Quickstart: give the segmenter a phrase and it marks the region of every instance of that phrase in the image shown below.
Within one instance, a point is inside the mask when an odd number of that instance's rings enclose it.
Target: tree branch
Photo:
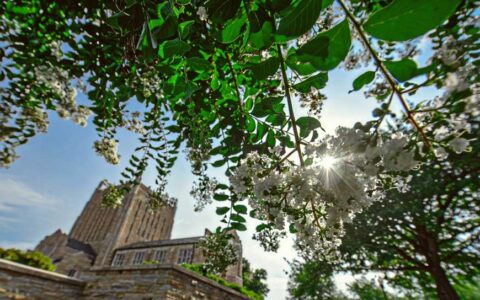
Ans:
[[[288,107],[290,119],[292,123],[293,131],[295,140],[295,144],[298,155],[300,162],[300,164],[303,168],[304,162],[303,156],[301,150],[301,143],[296,124],[296,119],[294,113],[292,101],[290,91],[290,87],[287,76],[286,71],[286,67],[285,63],[281,49],[281,45],[277,44],[277,49],[280,60],[281,69],[282,75]]]
[[[372,56],[376,64],[379,68],[399,100],[407,115],[407,117],[414,127],[419,132],[423,139],[427,147],[430,148],[431,146],[430,142],[423,129],[418,123],[415,118],[413,113],[408,103],[405,99],[401,90],[396,83],[394,78],[387,69],[378,55],[370,43],[360,24],[355,17],[349,10],[343,1],[344,0],[337,0],[358,33],[361,39]]]
[[[426,270],[427,268],[428,267],[421,262],[407,254],[404,250],[397,246],[393,246],[393,247],[399,254],[402,257],[406,260],[412,263],[417,267],[423,270]]]

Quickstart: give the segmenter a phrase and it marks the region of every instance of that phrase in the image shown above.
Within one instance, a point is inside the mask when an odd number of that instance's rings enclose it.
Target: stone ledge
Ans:
[[[24,274],[30,276],[38,277],[44,279],[57,282],[80,286],[84,286],[85,282],[81,280],[77,279],[61,274],[40,269],[25,265],[9,261],[4,259],[0,259],[0,270],[7,270],[13,272]]]
[[[246,296],[235,290],[227,287],[216,282],[204,276],[198,274],[192,271],[175,264],[146,264],[144,265],[113,266],[97,267],[93,267],[89,270],[92,272],[103,272],[101,271],[109,272],[128,271],[151,270],[173,270],[184,274],[189,276],[193,279],[198,281],[202,281],[217,288],[241,298],[246,299],[251,299]]]

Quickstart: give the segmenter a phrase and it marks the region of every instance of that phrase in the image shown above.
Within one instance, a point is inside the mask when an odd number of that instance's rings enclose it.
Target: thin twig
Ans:
[[[286,68],[284,59],[282,54],[281,47],[278,43],[277,45],[278,55],[280,59],[281,69],[283,80],[288,107],[290,119],[292,123],[293,131],[295,140],[295,144],[299,159],[302,167],[304,166],[304,161],[303,156],[301,150],[301,143],[300,139],[296,125],[296,119],[294,113],[292,101],[290,93],[290,88],[286,72]]]

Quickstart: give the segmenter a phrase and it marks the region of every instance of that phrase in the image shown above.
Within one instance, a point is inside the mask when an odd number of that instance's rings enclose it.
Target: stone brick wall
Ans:
[[[105,299],[108,294],[108,299],[128,299],[135,300],[158,299],[201,299],[222,300],[226,299],[239,300],[248,298],[234,290],[225,287],[211,280],[176,265],[142,265],[140,266],[131,266],[113,267],[93,268],[88,274],[84,274],[82,278],[88,282],[84,292],[86,299]]]
[[[42,270],[0,259],[0,299],[31,299],[35,300],[73,299],[82,299],[85,283],[79,280],[55,273]]]
[[[95,267],[85,273],[81,273],[79,279],[72,278],[52,272],[45,271],[0,259],[0,299],[31,299],[35,300],[66,299],[107,299],[111,300],[120,299],[139,300],[162,299],[201,299],[222,300],[226,299],[239,300],[244,300],[248,298],[234,290],[225,287],[207,278],[175,265],[150,265],[111,267]]]

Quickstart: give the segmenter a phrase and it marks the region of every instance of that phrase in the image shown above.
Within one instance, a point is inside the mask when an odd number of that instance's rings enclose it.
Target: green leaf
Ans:
[[[259,6],[256,10],[249,10],[248,14],[248,18],[250,26],[250,30],[252,33],[256,33],[262,30],[262,28],[265,22],[271,21],[270,18],[267,13],[263,8]]]
[[[328,31],[320,33],[312,40],[307,43],[296,51],[297,58],[300,63],[309,63],[318,69],[327,71],[333,69],[341,63],[347,55],[350,49],[351,43],[351,36],[349,26],[347,20],[345,20]]]
[[[187,65],[195,71],[197,72],[201,72],[209,70],[211,67],[211,66],[210,62],[202,58],[198,57],[192,57],[187,59]]]
[[[222,23],[230,19],[235,16],[240,6],[241,0],[211,0],[206,4],[207,8],[207,13],[209,17],[213,22],[218,23]]]
[[[257,126],[257,130],[256,141],[262,140],[265,135],[267,131],[267,125],[259,122]]]
[[[190,3],[190,0],[176,0],[177,3],[181,5],[186,5]]]
[[[248,39],[251,46],[256,49],[263,49],[267,48],[271,45],[272,45],[274,41],[273,36],[273,27],[272,22],[265,22],[262,27],[261,30],[255,33],[251,32]]]
[[[375,76],[375,72],[373,71],[368,71],[359,76],[353,81],[353,85],[354,91],[358,91],[359,90],[365,85],[369,83],[374,80]]]
[[[303,138],[307,137],[314,129],[321,127],[321,124],[319,120],[313,117],[305,116],[307,117],[302,117],[297,120],[297,125],[300,129],[300,136]]]
[[[162,26],[165,22],[166,21],[162,18],[158,18],[160,19],[151,19],[148,24],[148,25],[151,31],[152,30],[153,30],[158,27]]]
[[[249,112],[253,107],[254,102],[253,98],[249,97],[246,101],[245,103],[245,107],[244,111],[247,112]]]
[[[234,205],[233,208],[237,213],[243,214],[247,214],[247,207],[245,205],[239,204],[238,205]]]
[[[214,194],[213,198],[218,201],[224,201],[228,199],[229,197],[228,195],[222,194]]]
[[[272,129],[269,129],[267,136],[267,142],[268,146],[273,147],[274,147],[276,142],[275,135]]]
[[[258,102],[256,103],[252,112],[253,115],[257,117],[262,118],[267,116],[271,114],[277,113],[283,111],[283,108],[282,97],[269,97],[267,98],[263,98],[257,99]]]
[[[328,80],[328,74],[323,72],[316,75],[312,76],[305,80],[299,83],[294,85],[293,88],[303,93],[307,93],[310,92],[312,87],[313,87],[317,89],[321,89],[325,87]]]
[[[7,6],[11,12],[12,12],[16,14],[20,14],[24,15],[36,13],[37,12],[37,8],[36,7],[20,6],[15,6],[11,7],[10,5],[11,5],[11,3],[7,3],[10,4],[9,6],[8,4]]]
[[[217,184],[216,189],[218,189],[227,190],[228,188],[229,187],[225,184]]]
[[[231,217],[231,220],[242,223],[245,223],[246,221],[246,219],[242,216],[238,214],[233,214],[229,217]]]
[[[293,234],[297,233],[298,231],[295,226],[295,224],[290,224],[289,227],[289,232]]]
[[[363,26],[365,31],[376,38],[388,41],[404,41],[418,37],[439,26],[453,14],[461,2],[461,0],[395,0],[389,5],[371,15]]]
[[[254,119],[249,115],[247,115],[245,119],[245,125],[246,129],[248,132],[252,132],[255,131],[256,124]]]
[[[163,43],[161,45],[159,48],[158,53],[160,57],[165,58],[171,57],[175,55],[182,55],[186,53],[186,52],[190,50],[190,46],[185,42],[181,40],[177,39],[173,39],[175,40],[170,40]]]
[[[413,60],[406,58],[399,61],[385,61],[384,63],[390,73],[398,80],[404,82],[402,81],[407,81],[412,78],[418,75],[418,69],[417,65]]]
[[[245,18],[237,18],[239,19],[234,19],[229,21],[221,32],[220,35],[220,40],[221,42],[226,44],[234,42],[240,35],[243,27],[246,21]]]
[[[286,60],[286,64],[292,69],[299,73],[300,75],[304,76],[309,75],[316,72],[317,68],[312,64],[308,62],[303,62],[299,61],[299,57],[293,54],[288,56]]]
[[[227,213],[230,209],[230,207],[217,207],[216,212],[217,215],[223,215]]]
[[[276,57],[272,57],[262,62],[255,65],[248,67],[252,70],[254,79],[259,80],[263,80],[270,76],[274,75],[278,69],[280,65],[280,60]]]
[[[279,27],[276,33],[276,38],[275,38],[277,42],[284,42],[290,40],[299,36],[305,33],[312,28],[315,23],[319,17],[322,7],[322,0],[299,0],[295,8],[287,15],[280,20]]]
[[[226,163],[226,159],[220,159],[220,160],[213,162],[212,165],[214,167],[218,167],[222,166]]]
[[[259,224],[261,225],[257,225],[256,228],[256,232],[259,232],[269,227],[269,225],[267,224]]]
[[[247,229],[245,225],[241,223],[236,222],[232,222],[230,227],[239,231],[246,231]]]
[[[191,21],[186,21],[179,24],[178,27],[179,28],[182,39],[185,39],[188,35],[190,31],[191,26],[195,23],[193,20],[189,20]]]

